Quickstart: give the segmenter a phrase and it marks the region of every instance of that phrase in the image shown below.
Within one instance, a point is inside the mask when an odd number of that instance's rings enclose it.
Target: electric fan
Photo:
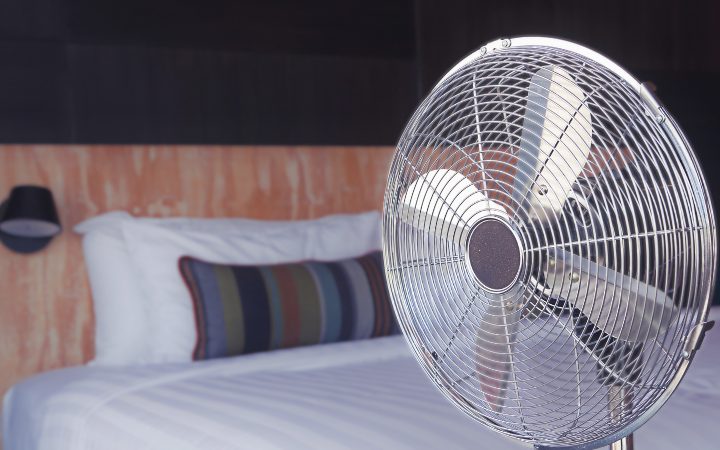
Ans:
[[[676,389],[711,322],[706,321],[715,279],[716,243],[714,216],[708,190],[696,158],[682,131],[650,91],[612,61],[582,46],[557,39],[528,37],[492,42],[469,56],[447,73],[417,109],[401,136],[391,166],[384,204],[383,232],[386,275],[396,316],[417,360],[442,393],[464,412],[494,430],[538,448],[594,448],[612,443],[615,448],[632,447],[631,433],[651,417]]]

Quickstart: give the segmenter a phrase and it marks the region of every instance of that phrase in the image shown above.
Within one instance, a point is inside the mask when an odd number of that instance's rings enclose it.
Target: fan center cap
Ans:
[[[472,271],[479,282],[489,291],[497,293],[504,292],[511,288],[519,277],[522,265],[522,255],[520,241],[514,230],[502,219],[493,217],[484,219],[477,223],[470,232],[468,240],[466,257]]]

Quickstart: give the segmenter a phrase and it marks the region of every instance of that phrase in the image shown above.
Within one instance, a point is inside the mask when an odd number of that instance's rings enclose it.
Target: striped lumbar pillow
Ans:
[[[180,270],[193,298],[198,336],[193,359],[200,360],[298,346],[367,338],[395,334],[398,329],[395,323],[385,282],[381,252],[376,252],[357,258],[334,262],[307,262],[261,266],[230,265],[209,263],[187,256],[180,259]]]

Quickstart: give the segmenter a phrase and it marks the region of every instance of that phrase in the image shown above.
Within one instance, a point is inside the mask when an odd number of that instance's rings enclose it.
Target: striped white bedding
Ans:
[[[113,369],[88,367],[70,368],[39,375],[15,386],[4,399],[4,450],[45,450],[236,449],[517,449],[523,447],[483,428],[457,411],[439,394],[417,366],[400,336],[318,346],[199,363]],[[687,378],[663,410],[636,434],[637,449],[720,449],[720,331],[710,332]]]

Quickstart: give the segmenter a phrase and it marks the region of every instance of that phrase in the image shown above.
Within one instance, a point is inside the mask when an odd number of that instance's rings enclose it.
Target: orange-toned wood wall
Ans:
[[[0,246],[0,396],[15,382],[34,373],[85,362],[93,355],[93,316],[91,299],[81,250],[80,237],[72,232],[73,226],[86,218],[112,210],[125,210],[143,216],[248,217],[264,219],[307,219],[329,214],[380,209],[392,147],[218,147],[196,146],[12,146],[0,146],[0,197],[5,197],[13,185],[27,183],[45,185],[53,191],[64,230],[45,250],[31,255],[20,255]]]

